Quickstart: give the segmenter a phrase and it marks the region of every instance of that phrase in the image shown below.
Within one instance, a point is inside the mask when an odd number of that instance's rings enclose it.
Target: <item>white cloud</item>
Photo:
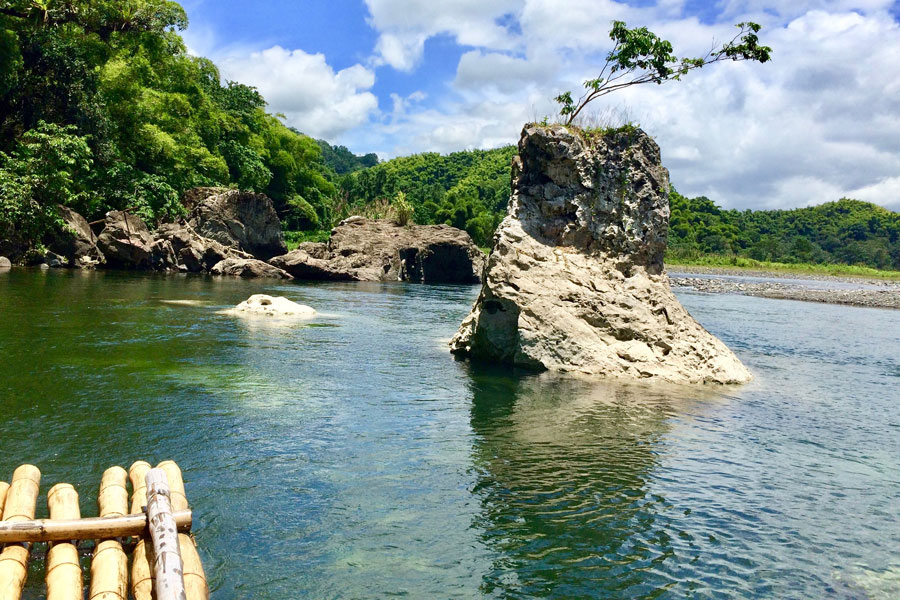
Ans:
[[[731,207],[785,207],[815,204],[849,195],[900,210],[900,28],[887,11],[893,3],[887,0],[735,0],[719,2],[717,22],[711,24],[684,14],[684,0],[665,0],[652,7],[635,7],[612,0],[521,0],[511,3],[495,0],[438,4],[404,0],[366,0],[372,12],[371,23],[383,37],[394,35],[417,42],[401,58],[381,59],[383,63],[414,70],[427,38],[444,33],[474,47],[463,52],[446,94],[416,106],[406,106],[402,116],[364,134],[363,139],[390,155],[429,150],[447,151],[514,143],[523,123],[551,113],[556,106],[549,100],[563,90],[580,91],[582,81],[594,75],[610,45],[606,32],[612,19],[622,19],[632,26],[645,25],[673,43],[679,55],[702,55],[714,40],[725,41],[734,35],[733,23],[750,19],[763,23],[762,41],[774,48],[773,61],[768,64],[723,62],[690,74],[683,82],[626,89],[597,103],[597,111],[620,107],[660,142],[664,161],[681,193],[706,196]],[[465,5],[472,12],[462,15],[457,5]],[[515,26],[500,27],[501,20]]]
[[[510,48],[514,42],[508,30],[496,21],[505,15],[516,12],[521,2],[517,0],[458,0],[437,3],[432,0],[366,0],[370,15],[369,22],[380,34],[375,50],[376,54],[374,64],[378,66],[386,64],[402,71],[411,71],[422,61],[425,39],[440,34],[452,35],[460,45],[499,48]]]
[[[314,137],[334,138],[369,121],[370,116],[378,111],[377,97],[369,91],[375,83],[374,71],[357,64],[337,72],[327,63],[323,54],[309,54],[301,50],[289,50],[276,45],[265,50],[248,52],[232,49],[224,56],[217,59],[223,78],[257,87],[268,102],[270,112],[285,114],[286,123]]]
[[[505,94],[521,96],[522,90],[552,81],[555,73],[559,68],[558,62],[555,58],[546,55],[529,58],[512,56],[502,53],[473,50],[462,55],[457,70],[454,86],[462,90],[484,90],[489,87]]]

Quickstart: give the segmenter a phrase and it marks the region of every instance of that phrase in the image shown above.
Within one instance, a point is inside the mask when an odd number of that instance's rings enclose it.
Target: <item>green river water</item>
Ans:
[[[450,357],[446,344],[478,293],[474,287],[389,284],[300,284],[191,277],[14,269],[0,274],[0,478],[8,480],[15,466],[30,461],[44,472],[38,516],[47,516],[46,489],[63,480],[79,488],[83,515],[95,516],[98,479],[106,467],[172,458],[182,466],[195,518],[195,532],[215,599],[364,598],[899,598],[900,588],[900,312],[678,292],[692,314],[733,348],[757,376],[753,383],[735,388],[620,384],[475,367]],[[283,326],[217,314],[254,293],[281,294],[326,314],[310,323]],[[43,561],[33,560],[24,597],[43,598]]]

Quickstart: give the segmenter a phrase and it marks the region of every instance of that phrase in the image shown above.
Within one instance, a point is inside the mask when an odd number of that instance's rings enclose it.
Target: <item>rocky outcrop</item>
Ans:
[[[710,334],[690,316],[671,292],[663,268],[669,213],[667,172],[661,165],[658,146],[641,130],[627,129],[587,138],[562,126],[544,127],[533,125],[524,129],[513,166],[513,190],[507,214],[496,234],[481,292],[472,311],[451,342],[451,351],[463,357],[540,369],[579,372],[606,377],[655,378],[676,382],[738,383],[751,379],[750,373],[723,343]]]
[[[202,202],[210,196],[221,194],[230,191],[229,188],[221,187],[197,187],[184,191],[181,197],[181,203],[185,210],[190,213]]]
[[[229,190],[206,197],[192,210],[187,222],[200,236],[214,240],[225,246],[246,252],[264,260],[284,254],[287,250],[284,240],[280,222],[271,200],[265,195],[236,190]]]
[[[228,258],[216,264],[210,269],[210,273],[214,275],[224,275],[248,278],[268,278],[285,279],[289,280],[294,278],[289,273],[268,263],[256,259],[232,258]]]
[[[269,262],[273,265],[286,271],[298,279],[303,280],[330,281],[349,281],[357,279],[355,275],[338,264],[333,264],[330,260],[321,256],[328,256],[327,246],[323,244],[304,243],[294,250],[285,255],[273,258]]]
[[[57,205],[57,212],[63,223],[63,227],[48,236],[46,244],[50,252],[66,259],[63,264],[85,268],[91,268],[105,262],[105,257],[96,244],[98,240],[87,221],[83,216],[70,208],[62,205]],[[46,256],[45,260],[50,264]]]
[[[313,318],[318,314],[313,308],[293,302],[283,297],[274,297],[262,294],[256,294],[239,304],[234,308],[222,312],[226,314],[248,315],[274,317],[291,317],[303,319]]]
[[[478,283],[484,263],[484,256],[466,232],[446,225],[417,226],[402,226],[386,221],[375,221],[359,217],[354,217],[346,220],[333,230],[328,244],[303,244],[297,249],[286,255],[274,258],[270,262],[300,279],[376,281],[404,281],[422,283]]]
[[[229,258],[240,259],[253,259],[251,255],[225,246],[214,240],[200,236],[191,226],[184,223],[170,223],[161,225],[154,234],[154,240],[152,248],[154,266],[162,270],[174,270],[197,273],[210,271],[215,265]]]
[[[0,256],[0,270],[9,269],[11,268],[12,264],[10,260],[6,257],[4,256]]]
[[[67,257],[57,254],[51,251],[47,251],[44,256],[44,264],[51,268],[60,268],[69,267],[70,263]]]
[[[123,269],[148,269],[152,267],[152,252],[153,238],[149,230],[143,221],[135,215],[121,211],[111,211],[106,214],[105,225],[97,240],[97,245],[105,258],[108,266]]]

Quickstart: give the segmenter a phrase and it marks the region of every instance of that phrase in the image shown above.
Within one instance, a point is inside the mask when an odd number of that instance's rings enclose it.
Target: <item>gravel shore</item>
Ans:
[[[752,271],[724,268],[675,266],[670,271],[669,278],[672,286],[687,288],[706,293],[728,293],[773,298],[870,307],[900,309],[900,282],[872,279],[775,272]]]

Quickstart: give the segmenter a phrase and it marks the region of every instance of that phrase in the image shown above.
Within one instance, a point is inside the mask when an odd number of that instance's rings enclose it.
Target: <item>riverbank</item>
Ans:
[[[821,274],[744,268],[689,265],[669,265],[669,278],[672,286],[688,288],[705,293],[721,293],[834,304],[882,308],[900,309],[900,281],[891,279],[871,278],[856,276],[837,276]]]
[[[824,276],[859,279],[890,280],[900,282],[900,271],[882,270],[857,265],[798,263],[783,263],[760,261],[742,257],[730,257],[714,255],[709,255],[690,260],[668,257],[664,260],[671,270],[691,270],[691,272],[706,272],[698,269],[710,269],[714,272],[725,272],[729,274],[769,277],[784,277],[799,278]]]

